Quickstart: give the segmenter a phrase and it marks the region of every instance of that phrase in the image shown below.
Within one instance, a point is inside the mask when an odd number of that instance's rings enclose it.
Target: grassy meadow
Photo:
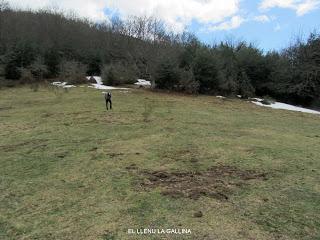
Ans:
[[[320,119],[318,115],[265,108],[237,99],[221,99],[211,96],[193,96],[138,90],[113,90],[113,111],[106,111],[103,96],[100,90],[82,87],[67,90],[42,86],[36,91],[26,87],[0,89],[0,239],[100,239],[104,240],[127,239],[249,239],[253,240],[282,239],[290,240],[311,239],[320,239]],[[188,235],[165,234],[161,235],[131,235],[127,233],[129,228],[189,228],[193,232]],[[203,216],[196,216],[200,210]]]

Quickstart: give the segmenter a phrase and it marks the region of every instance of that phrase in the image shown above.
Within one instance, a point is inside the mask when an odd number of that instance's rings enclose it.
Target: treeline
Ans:
[[[95,23],[72,14],[65,14],[51,10],[31,11],[20,11],[14,10],[4,1],[0,1],[0,80],[3,86],[18,83],[39,82],[48,79],[57,79],[74,83],[85,82],[85,75],[102,75],[106,84],[114,85],[132,83],[138,78],[152,81],[157,88],[194,93],[230,95],[241,95],[246,98],[257,95],[262,96],[266,95],[284,101],[309,106],[320,107],[320,36],[316,34],[311,34],[307,41],[298,41],[292,46],[279,52],[272,52],[264,53],[254,45],[243,42],[224,42],[210,46],[203,44],[193,35],[189,33],[177,34],[167,31],[165,25],[157,19],[145,17],[132,17],[125,21],[113,17],[112,22]]]

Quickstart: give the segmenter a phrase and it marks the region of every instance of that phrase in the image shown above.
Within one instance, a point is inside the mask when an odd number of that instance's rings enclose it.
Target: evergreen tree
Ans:
[[[254,95],[254,89],[252,85],[248,76],[244,70],[242,70],[239,75],[239,94],[243,97],[241,98],[246,98],[253,97]]]
[[[34,78],[38,81],[40,81],[44,79],[44,77],[48,75],[48,72],[47,67],[48,66],[44,65],[42,58],[38,58],[30,67],[30,70]]]
[[[174,89],[178,85],[180,77],[177,65],[171,60],[169,59],[163,59],[159,66],[158,65],[157,74],[155,80],[156,86],[161,89]]]
[[[5,67],[5,78],[8,79],[12,80],[16,80],[20,79],[21,75],[21,72],[19,68],[14,60],[9,60]]]
[[[177,90],[183,91],[187,93],[193,94],[198,93],[200,84],[198,83],[200,82],[196,81],[193,73],[192,70],[188,70],[182,69],[180,72],[179,89]]]
[[[61,62],[61,58],[58,50],[53,48],[51,48],[45,53],[44,58],[45,65],[47,66],[48,72],[48,77],[51,78],[56,77],[58,76],[60,71],[59,66]]]
[[[26,68],[30,66],[34,61],[36,58],[36,51],[34,47],[28,42],[18,42],[8,55],[7,58],[7,63],[5,67],[5,77],[8,79],[16,80],[20,78],[21,76],[21,72],[20,68]]]
[[[202,93],[208,93],[213,92],[218,90],[218,74],[215,59],[211,53],[207,50],[203,48],[204,49],[199,49],[196,54],[193,65],[193,70],[195,78],[196,81],[200,83],[199,90]]]
[[[235,51],[236,51],[234,47],[226,43],[222,43],[214,49],[214,53],[217,57],[218,67],[218,80],[219,78],[218,86],[219,92],[224,95],[233,95],[237,94],[238,84],[237,80],[239,71],[239,66],[238,62],[236,58]]]
[[[118,64],[112,64],[104,67],[102,73],[102,79],[104,84],[109,85],[118,85],[132,83],[136,82],[137,77],[136,73],[137,69],[133,66],[131,65],[127,65],[120,63],[116,63]]]
[[[100,76],[101,74],[101,68],[102,62],[100,57],[98,56],[93,56],[89,58],[88,66],[87,71],[88,72],[86,72],[88,76]]]

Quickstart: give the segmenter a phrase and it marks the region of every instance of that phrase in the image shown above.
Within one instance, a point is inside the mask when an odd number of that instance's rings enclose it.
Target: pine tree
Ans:
[[[239,75],[239,93],[242,97],[243,98],[248,98],[254,96],[254,89],[252,85],[248,76],[244,70],[242,70]]]
[[[86,72],[88,76],[100,76],[101,74],[101,66],[102,62],[100,57],[98,56],[92,56],[94,57],[90,57],[89,60],[88,65],[87,72]]]
[[[193,70],[195,78],[196,81],[200,83],[199,90],[202,93],[208,93],[213,92],[218,90],[218,74],[217,69],[213,55],[208,51],[206,49],[202,49],[198,51],[197,52],[196,57],[195,57],[193,65]]]
[[[155,81],[157,87],[161,89],[173,89],[178,86],[177,85],[179,82],[180,77],[179,74],[177,66],[172,60],[168,59],[167,59],[162,60],[162,61],[158,67],[156,76]]]
[[[48,77],[51,78],[56,77],[58,76],[60,71],[59,66],[61,62],[61,58],[59,53],[57,49],[51,48],[45,53],[44,58],[45,65],[47,66],[48,72]]]

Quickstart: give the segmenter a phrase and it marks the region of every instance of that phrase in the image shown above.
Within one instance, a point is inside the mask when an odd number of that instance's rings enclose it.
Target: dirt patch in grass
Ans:
[[[116,158],[120,157],[124,155],[123,153],[108,153],[107,156],[109,156],[111,158]]]
[[[12,107],[0,107],[0,111],[3,111],[12,109]]]
[[[263,181],[268,179],[267,174],[251,170],[242,170],[232,166],[215,166],[205,171],[191,172],[178,172],[156,171],[139,171],[143,178],[140,184],[144,190],[148,190],[160,187],[161,189],[161,194],[175,198],[181,198],[181,197],[193,199],[198,199],[202,196],[210,197],[224,201],[228,200],[230,195],[238,188],[248,184],[252,181]]]
[[[0,151],[7,152],[15,151],[19,148],[27,146],[33,148],[31,149],[38,147],[43,147],[47,146],[47,145],[43,143],[47,140],[28,140],[30,141],[26,141],[14,144],[0,145]]]

